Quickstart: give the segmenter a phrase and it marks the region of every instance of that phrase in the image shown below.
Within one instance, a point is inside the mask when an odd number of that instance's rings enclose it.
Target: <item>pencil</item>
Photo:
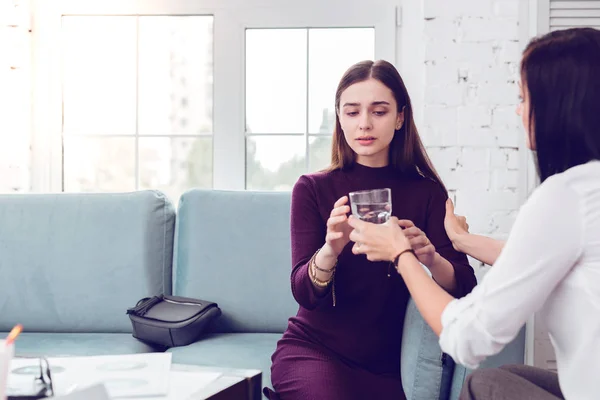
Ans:
[[[8,345],[12,344],[21,332],[22,330],[22,326],[21,324],[17,324],[10,332],[6,340],[6,345]]]

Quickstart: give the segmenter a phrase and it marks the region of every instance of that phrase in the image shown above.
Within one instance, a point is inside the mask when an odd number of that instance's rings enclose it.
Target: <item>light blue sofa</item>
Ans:
[[[131,325],[124,311],[143,297],[170,291],[172,279],[172,257],[175,210],[169,201],[160,192],[144,191],[135,193],[111,194],[72,194],[0,195],[0,332],[5,332],[18,322],[24,325],[24,332],[15,344],[17,353],[23,355],[45,354],[50,355],[121,354],[154,351],[131,336]]]
[[[23,323],[25,331],[17,342],[17,355],[83,355],[118,354],[159,351],[132,338],[130,322],[124,312],[143,297],[164,293],[216,301],[224,312],[203,339],[188,346],[169,349],[174,362],[225,367],[260,369],[263,373],[263,384],[270,385],[270,358],[290,316],[297,312],[298,306],[291,295],[289,277],[291,267],[289,225],[290,193],[191,190],[182,196],[177,213],[168,198],[156,191],[114,194],[2,195],[0,202],[0,332],[6,332],[17,322]],[[468,371],[446,358],[444,364],[436,338],[411,302],[408,307],[402,343],[402,379],[408,399],[456,399]],[[487,361],[485,367],[523,362],[524,330],[503,352]]]

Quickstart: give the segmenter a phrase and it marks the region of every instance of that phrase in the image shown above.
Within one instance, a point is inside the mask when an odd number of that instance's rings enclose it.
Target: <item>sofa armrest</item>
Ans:
[[[403,387],[407,400],[419,400],[446,399],[449,394],[454,367],[454,363],[450,358],[443,354],[439,345],[439,339],[422,317],[411,297],[407,306],[403,331],[401,350],[401,375]]]

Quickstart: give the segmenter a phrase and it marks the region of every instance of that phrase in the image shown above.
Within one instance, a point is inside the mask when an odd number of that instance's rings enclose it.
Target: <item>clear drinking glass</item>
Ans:
[[[382,189],[368,190],[352,192],[349,194],[352,212],[353,215],[361,220],[377,224],[383,224],[389,219],[392,210],[391,197],[391,189],[387,188]]]

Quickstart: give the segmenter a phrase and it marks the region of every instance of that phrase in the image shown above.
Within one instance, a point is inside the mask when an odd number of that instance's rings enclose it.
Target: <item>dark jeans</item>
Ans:
[[[497,368],[476,370],[466,378],[460,397],[461,400],[513,400],[517,399],[538,400],[564,400],[558,381],[558,375],[553,372],[524,365],[508,365]]]

